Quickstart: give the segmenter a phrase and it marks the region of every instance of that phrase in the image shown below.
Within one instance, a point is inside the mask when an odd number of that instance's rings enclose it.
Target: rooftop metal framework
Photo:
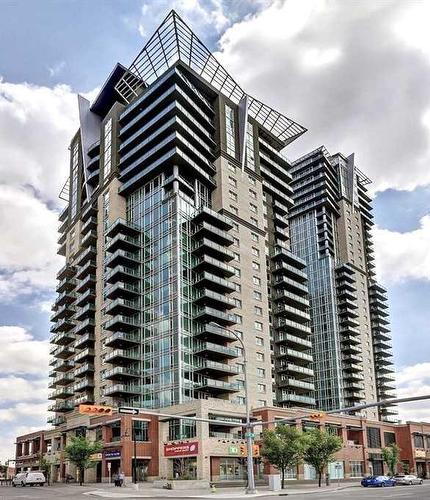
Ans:
[[[176,12],[172,10],[146,44],[118,83],[115,88],[125,101],[129,103],[140,93],[141,89],[148,86],[179,60],[186,64],[211,85],[237,104],[247,95]],[[285,146],[304,133],[307,129],[256,99],[248,95],[249,104],[248,113],[263,127],[276,137]]]

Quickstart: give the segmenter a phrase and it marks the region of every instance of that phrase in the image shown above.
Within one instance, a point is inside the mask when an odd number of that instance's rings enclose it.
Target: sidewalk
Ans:
[[[337,491],[360,486],[360,482],[343,482],[338,488],[337,483],[319,488],[314,484],[288,485],[284,490],[274,492],[269,490],[267,485],[257,488],[257,493],[254,495],[245,494],[243,487],[221,488],[217,488],[215,492],[210,492],[206,489],[202,490],[169,490],[154,488],[151,487],[150,483],[139,484],[139,490],[134,489],[132,485],[127,485],[122,488],[113,488],[112,485],[97,485],[97,489],[84,493],[85,495],[103,498],[125,498],[129,499],[148,498],[193,498],[197,499],[222,498],[243,498],[267,496],[279,496],[305,494],[313,494],[326,493],[329,491]]]

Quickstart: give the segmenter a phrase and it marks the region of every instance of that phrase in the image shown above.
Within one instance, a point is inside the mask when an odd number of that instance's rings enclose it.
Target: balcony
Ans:
[[[91,333],[94,332],[95,323],[94,319],[90,318],[85,320],[78,323],[73,330],[75,334],[80,335],[87,333]]]
[[[95,355],[94,349],[90,348],[86,348],[75,355],[75,363],[82,363],[91,361],[94,359]]]
[[[309,300],[306,296],[304,297],[291,292],[281,288],[279,289],[272,289],[271,297],[274,301],[279,303],[281,301],[296,308],[307,311],[309,308]]]
[[[82,379],[79,382],[74,385],[74,391],[77,392],[81,392],[94,387],[94,382],[92,378],[87,377]]]
[[[74,361],[70,360],[62,360],[64,361],[57,360],[57,362],[54,369],[57,372],[66,372],[70,370],[74,367]]]
[[[95,259],[96,255],[96,247],[92,246],[91,246],[83,250],[83,247],[81,247],[75,257],[75,262],[77,266],[81,266],[85,265],[87,261],[91,259]]]
[[[51,342],[52,344],[61,345],[67,345],[74,341],[75,339],[75,335],[69,331],[70,332],[65,332],[59,333],[56,335],[52,337]]]
[[[52,400],[59,399],[63,399],[68,397],[73,396],[74,392],[72,388],[70,387],[60,387],[60,388],[53,391],[48,395],[48,399]]]
[[[75,321],[70,318],[65,318],[58,320],[50,329],[51,332],[64,332],[69,331],[74,328],[75,322]]]
[[[201,390],[208,391],[214,393],[237,392],[241,389],[237,383],[220,381],[215,379],[205,378],[202,382],[197,384],[197,388]]]
[[[76,292],[81,293],[85,291],[90,288],[95,288],[96,279],[96,275],[87,275],[85,279],[79,280],[76,290]]]
[[[124,297],[122,298],[130,299],[139,297],[140,293],[140,288],[138,284],[130,284],[122,282],[118,282],[113,284],[105,289],[106,297],[110,299],[115,299],[119,297]]]
[[[207,255],[200,256],[202,257],[197,257],[193,266],[193,270],[198,271],[206,271],[220,275],[225,278],[232,277],[235,273],[234,269],[231,265],[226,264],[219,260],[214,258]]]
[[[234,291],[235,287],[233,283],[228,281],[213,274],[207,272],[203,272],[203,273],[196,275],[194,279],[194,284],[198,286],[213,289],[219,293],[229,293]]]
[[[57,347],[52,354],[55,358],[66,359],[71,356],[75,352],[73,347],[69,345],[62,345],[64,346]]]
[[[199,239],[206,237],[220,243],[221,245],[228,246],[233,245],[234,241],[233,237],[226,232],[206,222],[202,222],[195,226],[193,233],[192,232],[193,236]]]
[[[233,299],[229,297],[207,289],[203,289],[198,291],[193,303],[200,305],[207,305],[222,309],[231,309],[235,307],[235,303]]]
[[[139,250],[140,246],[139,239],[134,237],[128,236],[121,234],[117,234],[116,236],[108,240],[106,246],[106,250],[111,253],[113,253],[119,249],[126,251],[133,252]]]
[[[203,325],[199,325],[199,330],[195,334],[196,337],[206,340],[212,340],[220,342],[224,342],[228,341],[232,342],[237,340],[236,336],[231,332],[229,330],[225,329],[214,323],[207,323]]]
[[[279,332],[275,337],[275,343],[285,343],[289,345],[292,344],[295,349],[299,349],[302,350],[305,346],[306,350],[312,348],[312,342],[308,340],[283,332]]]
[[[303,283],[307,281],[307,274],[301,270],[291,265],[281,261],[277,261],[272,264],[272,272],[276,274],[282,274],[300,282]]]
[[[294,307],[285,304],[279,303],[273,306],[272,311],[276,315],[292,317],[296,322],[301,323],[308,323],[311,319],[310,314]]]
[[[75,301],[76,297],[76,293],[75,292],[65,291],[57,296],[55,303],[56,306],[70,305],[71,304]]]
[[[103,394],[105,396],[122,398],[127,397],[131,395],[139,395],[142,390],[141,386],[137,385],[114,384],[114,385],[109,386],[104,389]]]
[[[314,371],[310,368],[305,367],[301,366],[291,363],[280,363],[276,365],[276,372],[285,372],[285,371],[293,373],[295,378],[308,378],[314,376]]]
[[[192,218],[193,222],[197,224],[205,221],[223,230],[229,230],[233,227],[229,219],[208,207],[204,207]]]
[[[237,323],[234,315],[226,313],[212,307],[201,307],[193,316],[194,319],[198,321],[209,322],[215,322],[223,326],[231,326]]]
[[[75,287],[77,283],[77,280],[73,278],[67,278],[67,277],[63,279],[57,284],[56,290],[59,294],[65,291],[72,291]]]
[[[81,404],[92,403],[94,402],[94,395],[92,391],[91,392],[85,393],[75,397],[74,401],[74,405],[77,406]]]
[[[279,276],[273,275],[273,286],[276,288],[283,288],[291,290],[299,294],[306,295],[308,294],[308,287],[284,276]]]
[[[138,317],[132,317],[121,315],[116,315],[109,320],[105,322],[104,326],[105,330],[116,331],[114,330],[125,331],[129,331],[134,329],[142,325]]]
[[[302,259],[294,254],[289,250],[286,249],[281,246],[276,246],[271,257],[272,260],[282,260],[291,264],[303,270],[306,266],[306,262]]]
[[[123,314],[135,314],[140,311],[140,306],[138,300],[130,300],[119,298],[108,302],[105,307],[105,313],[110,315]]]
[[[81,232],[84,235],[88,233],[88,231],[97,229],[97,217],[93,216],[89,218],[88,218],[86,222],[82,225]]]
[[[116,332],[106,337],[105,341],[105,345],[108,347],[124,349],[136,346],[140,343],[140,337],[137,333]]]
[[[52,411],[58,413],[70,411],[74,410],[74,406],[73,402],[69,401],[57,401],[56,403],[51,405],[48,407],[48,411]]]
[[[122,235],[135,237],[140,234],[140,228],[132,223],[127,223],[124,219],[119,218],[113,222],[106,230],[106,236],[113,238],[120,234]]]
[[[140,279],[141,275],[139,269],[135,269],[124,266],[117,266],[112,269],[105,274],[105,281],[108,283],[114,283],[120,281],[131,283],[135,283]]]
[[[227,262],[234,259],[234,253],[223,246],[216,243],[207,238],[203,238],[194,242],[193,245],[192,252],[196,255],[201,255],[205,254],[213,257],[216,259]]]
[[[280,402],[283,403],[291,403],[308,405],[313,406],[315,405],[315,398],[310,397],[301,395],[294,393],[286,393],[282,391],[279,391]]]
[[[96,216],[97,214],[97,206],[95,205],[89,205],[84,208],[83,208],[81,216],[82,220],[85,221],[89,218],[88,217]]]
[[[65,305],[58,307],[56,305],[56,311],[52,314],[50,318],[51,322],[55,322],[57,321],[65,318],[69,318],[74,315],[75,311],[75,307],[65,304]]]
[[[123,250],[116,250],[114,253],[110,254],[106,257],[105,262],[106,267],[113,268],[119,265],[124,265],[131,268],[136,266],[141,263],[141,259],[139,257],[139,252],[130,252]]]
[[[76,299],[76,306],[80,306],[80,307],[88,305],[89,303],[94,304],[95,302],[95,294],[94,290],[90,289],[89,289],[84,292],[85,293],[79,294],[77,301]]]
[[[207,375],[221,376],[232,375],[239,375],[239,369],[237,366],[205,359],[202,360],[199,360],[199,364],[195,368],[195,370]]]
[[[200,355],[204,354],[209,355],[212,357],[223,358],[229,358],[231,359],[239,357],[239,353],[237,349],[232,347],[228,347],[217,344],[210,342],[201,342],[195,349],[195,354],[200,354]]]
[[[53,425],[54,426],[58,426],[64,424],[66,421],[65,417],[61,416],[51,416],[53,417],[48,417],[47,422],[48,423]]]
[[[88,302],[85,306],[77,308],[76,313],[74,318],[78,321],[82,321],[89,318],[94,318],[95,312],[95,308],[94,304]]]
[[[94,373],[95,368],[93,364],[89,363],[85,363],[80,366],[74,370],[74,377],[77,378],[81,378],[81,377],[89,374]]]
[[[76,271],[76,267],[69,264],[65,264],[58,272],[56,276],[58,280],[62,280],[66,278],[71,278],[75,275]]]
[[[106,380],[117,380],[121,381],[126,380],[140,378],[141,374],[140,370],[133,368],[121,366],[118,366],[114,368],[105,372],[103,378]]]
[[[53,378],[49,387],[51,388],[68,385],[72,382],[74,381],[74,374],[69,372],[67,373],[58,372],[55,378]]]
[[[313,383],[300,380],[299,380],[295,378],[287,378],[286,380],[282,380],[277,383],[281,387],[285,386],[292,387],[301,394],[306,393],[312,392],[316,389]]]
[[[312,332],[310,326],[306,325],[287,319],[283,317],[278,317],[273,327],[277,330],[283,330],[289,333],[293,333],[297,335],[306,336],[306,337],[310,336]]]
[[[292,349],[288,348],[284,348],[280,347],[279,352],[274,355],[278,357],[283,357],[294,358],[297,363],[297,361],[301,362],[306,361],[306,362],[310,362],[314,361],[312,355]]]
[[[122,349],[115,349],[105,355],[105,362],[113,364],[125,364],[133,361],[137,361],[141,359],[139,354]]]
[[[75,349],[81,349],[87,347],[93,347],[94,345],[95,337],[93,333],[87,333],[83,335],[82,335],[76,339],[74,346],[75,346]]]
[[[90,274],[94,274],[96,270],[96,263],[95,259],[89,259],[91,260],[87,260],[85,264],[79,268],[75,276],[79,279],[85,278],[86,276]]]
[[[97,232],[93,230],[89,230],[83,237],[81,241],[81,247],[85,248],[90,247],[96,245],[97,239]]]

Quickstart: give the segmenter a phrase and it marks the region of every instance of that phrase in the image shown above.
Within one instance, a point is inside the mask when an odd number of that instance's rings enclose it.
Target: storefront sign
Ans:
[[[415,457],[418,458],[426,458],[426,454],[425,450],[417,449],[415,449]]]
[[[228,447],[228,454],[231,455],[238,455],[240,450],[239,447],[240,446],[232,445]]]
[[[198,441],[178,444],[168,444],[164,445],[164,455],[167,457],[172,457],[190,455],[198,455]]]
[[[102,453],[95,453],[91,455],[90,455],[89,459],[92,461],[98,461],[102,460]]]
[[[109,451],[104,451],[104,457],[105,459],[120,458],[121,456],[121,451],[119,450],[107,450]]]

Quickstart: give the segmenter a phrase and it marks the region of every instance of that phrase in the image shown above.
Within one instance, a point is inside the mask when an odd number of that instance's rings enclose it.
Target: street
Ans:
[[[154,490],[149,491],[141,490],[137,492],[127,488],[120,490],[109,488],[98,489],[96,485],[86,485],[81,487],[77,485],[66,485],[62,484],[48,487],[30,487],[24,488],[0,487],[0,500],[19,499],[34,499],[43,500],[48,499],[74,500],[78,498],[139,498],[167,498],[171,499],[196,498],[214,498],[218,497],[223,499],[236,498],[250,498],[241,494],[243,490],[237,488],[237,493],[230,494],[220,489],[214,494],[206,493],[202,495],[192,491],[170,492],[159,490],[154,495]],[[305,493],[299,493],[291,487],[283,491],[280,496],[290,496],[297,500],[309,500],[314,497],[323,500],[341,500],[345,499],[352,500],[394,499],[405,500],[430,500],[430,481],[423,485],[401,486],[386,488],[372,488],[350,487],[336,491],[332,489],[326,490],[324,488],[312,490]],[[256,498],[271,500],[279,497],[275,494],[265,495],[260,494]]]

